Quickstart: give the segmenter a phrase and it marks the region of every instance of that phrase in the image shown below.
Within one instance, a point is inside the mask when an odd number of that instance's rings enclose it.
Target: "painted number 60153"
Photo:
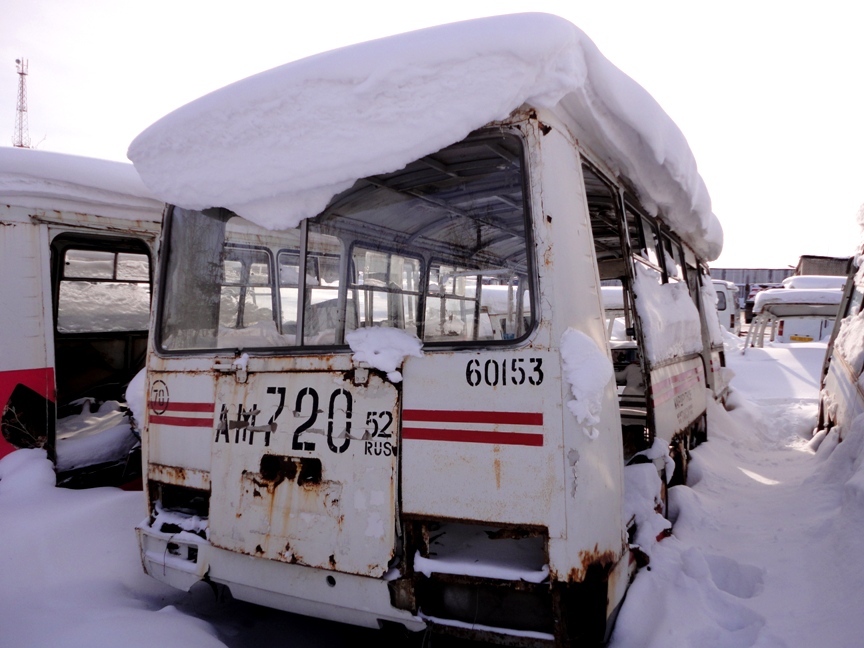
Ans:
[[[476,358],[469,360],[466,366],[466,381],[472,387],[484,384],[491,386],[504,386],[509,385],[518,386],[528,384],[535,386],[542,384],[544,376],[542,368],[542,358],[528,358],[519,357],[506,359],[489,359],[482,361]]]

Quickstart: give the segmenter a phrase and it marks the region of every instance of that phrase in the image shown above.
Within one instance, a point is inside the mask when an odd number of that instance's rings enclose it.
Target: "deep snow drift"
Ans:
[[[775,344],[740,355],[729,349],[729,363],[735,374],[729,412],[712,403],[710,411],[710,441],[694,450],[689,485],[671,488],[669,498],[674,534],[658,543],[650,541],[666,525],[645,512],[641,537],[651,558],[650,568],[639,571],[625,601],[611,644],[614,648],[687,646],[740,647],[858,646],[864,630],[858,599],[864,572],[860,540],[864,511],[864,420],[839,444],[829,435],[816,451],[808,440],[816,415],[817,380],[826,345],[809,343],[794,345]],[[21,450],[0,461],[0,643],[6,648],[182,645],[188,648],[258,646],[270,636],[290,636],[295,647],[354,645],[361,638],[377,641],[373,631],[313,620],[232,601],[217,601],[205,585],[188,594],[173,590],[142,574],[133,528],[145,516],[143,494],[107,488],[76,492],[53,487],[53,474],[42,450]]]

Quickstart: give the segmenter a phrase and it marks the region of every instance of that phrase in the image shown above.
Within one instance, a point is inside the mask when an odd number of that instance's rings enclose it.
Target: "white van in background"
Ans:
[[[713,285],[717,296],[717,301],[716,306],[721,325],[727,330],[735,335],[740,335],[741,329],[741,318],[738,286],[733,282],[721,280],[712,280]]]
[[[0,362],[0,457],[20,447],[44,447],[55,462],[59,484],[76,487],[128,483],[140,475],[140,443],[125,411],[125,387],[144,365],[147,343],[154,248],[160,229],[162,205],[149,195],[131,165],[21,148],[0,148],[0,289],[0,325],[5,339]]]
[[[144,434],[148,510],[138,532],[143,567],[154,578],[187,590],[201,580],[228,588],[235,597],[304,614],[372,627],[393,625],[512,645],[597,644],[607,639],[637,564],[639,529],[625,495],[625,474],[646,476],[648,501],[663,509],[666,485],[685,482],[689,448],[705,436],[713,349],[705,307],[706,262],[717,257],[723,237],[685,138],[648,94],[610,64],[578,29],[553,15],[525,14],[458,23],[327,52],[238,82],[171,113],[137,137],[128,151],[144,181],[167,202],[148,361],[149,401]],[[622,297],[611,314],[604,310],[602,283],[617,284]],[[612,358],[635,378],[619,390]],[[607,338],[606,316],[622,319],[614,341]],[[662,127],[663,155],[648,147]]]

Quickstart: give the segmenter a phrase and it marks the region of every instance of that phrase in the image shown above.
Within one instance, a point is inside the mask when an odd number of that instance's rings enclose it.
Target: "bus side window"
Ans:
[[[220,294],[220,326],[232,329],[239,329],[253,327],[266,327],[275,329],[273,318],[273,296],[271,286],[271,265],[268,250],[230,246],[226,245],[224,249],[223,262],[223,275]]]
[[[680,247],[674,242],[664,232],[661,236],[663,251],[664,268],[669,279],[677,281],[683,280],[684,276],[684,272],[683,268],[684,264]]]
[[[147,330],[149,321],[150,291],[149,259],[147,255],[113,251],[68,248],[64,252],[61,277],[58,288],[57,331],[63,333],[81,333]]]
[[[644,245],[646,246],[640,250],[640,255],[652,265],[657,268],[661,268],[659,237],[656,228],[653,223],[646,218],[642,216],[641,223]]]
[[[357,322],[348,328],[379,326],[399,328],[418,335],[417,314],[420,291],[421,264],[419,259],[357,246],[354,250],[352,256],[353,273],[350,290],[357,305]]]
[[[297,331],[297,319],[300,258],[298,252],[284,250],[279,252],[277,257],[279,281],[280,323],[283,334],[296,335]]]

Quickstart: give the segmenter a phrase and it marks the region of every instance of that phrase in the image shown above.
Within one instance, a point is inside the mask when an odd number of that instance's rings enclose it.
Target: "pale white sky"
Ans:
[[[530,9],[557,14],[580,26],[610,60],[649,91],[682,129],[692,148],[725,233],[724,251],[713,267],[784,267],[795,264],[801,254],[852,255],[860,233],[854,217],[864,198],[864,126],[861,80],[864,69],[864,40],[860,35],[864,7],[841,0],[813,3],[773,0],[733,0],[712,3],[681,0],[535,0]],[[371,0],[361,3],[192,0],[5,0],[0,28],[0,146],[12,145],[17,91],[16,57],[29,59],[28,96],[30,138],[35,147],[48,150],[124,161],[127,145],[143,129],[174,108],[236,80],[311,54],[369,39],[453,21],[525,10],[525,2],[470,0],[417,3]]]

